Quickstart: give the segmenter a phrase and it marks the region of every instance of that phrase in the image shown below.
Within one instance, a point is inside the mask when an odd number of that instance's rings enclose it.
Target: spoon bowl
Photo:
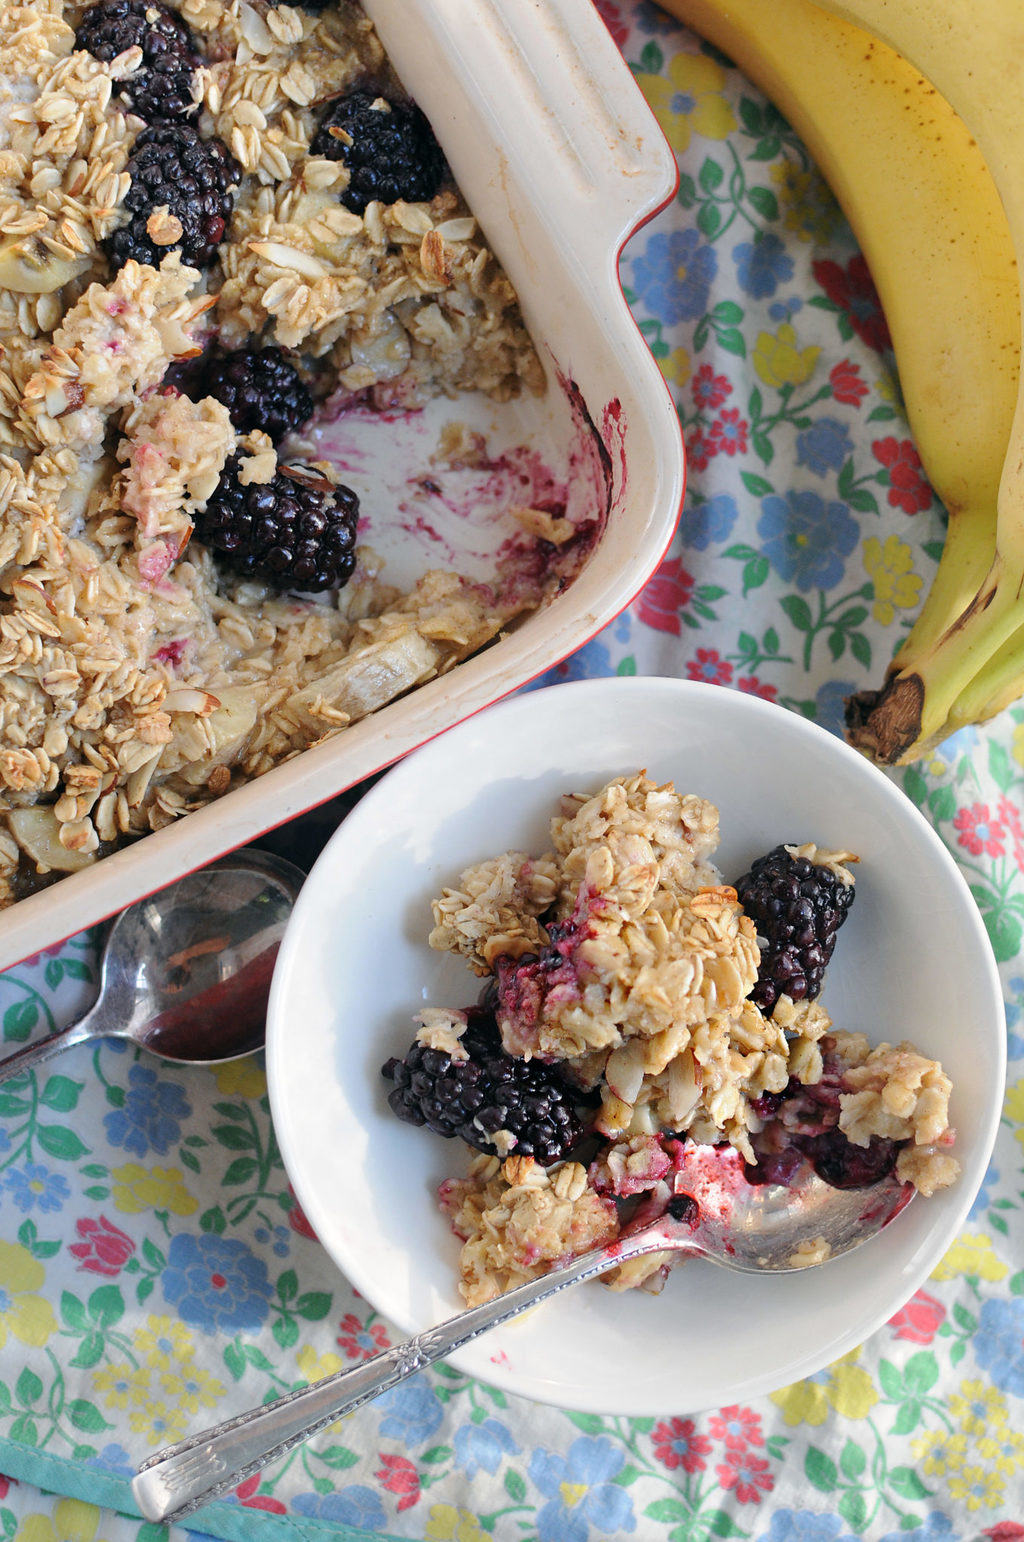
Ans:
[[[572,1286],[594,1278],[637,1257],[653,1254],[698,1256],[728,1269],[750,1274],[786,1272],[816,1266],[859,1247],[891,1221],[913,1198],[914,1189],[888,1178],[865,1190],[836,1190],[814,1175],[792,1188],[746,1183],[734,1151],[696,1146],[667,1209],[645,1223],[642,1216],[614,1242],[588,1252],[541,1276],[425,1331],[364,1362],[202,1432],[152,1455],[140,1468],[131,1487],[144,1518],[158,1523],[187,1517],[336,1420],[438,1360]]]
[[[269,853],[242,849],[129,906],[111,925],[103,951],[98,999],[83,1017],[48,1037],[25,1046],[0,1062],[0,1083],[73,1045],[104,1037],[125,1039],[178,1064],[215,1064],[250,1054],[264,1043],[267,1001],[278,948],[304,877],[300,869]]]

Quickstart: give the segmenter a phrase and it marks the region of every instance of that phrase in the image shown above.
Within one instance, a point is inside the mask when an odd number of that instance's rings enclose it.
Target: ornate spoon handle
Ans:
[[[428,1365],[560,1291],[640,1254],[674,1247],[660,1223],[601,1249],[590,1251],[565,1266],[430,1329],[365,1362],[246,1413],[153,1455],[141,1466],[131,1486],[143,1517],[154,1522],[181,1519],[228,1491],[270,1461],[282,1455],[323,1428]]]

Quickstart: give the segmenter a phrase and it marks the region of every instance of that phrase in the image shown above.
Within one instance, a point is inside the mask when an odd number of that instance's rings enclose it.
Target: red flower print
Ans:
[[[762,682],[755,676],[738,678],[737,683],[738,688],[742,691],[759,697],[764,700],[775,701],[778,693],[776,685]]]
[[[652,628],[679,636],[681,631],[680,613],[690,602],[695,580],[682,565],[681,558],[664,561],[645,587],[638,600],[637,613],[640,620]]]
[[[869,388],[860,375],[860,366],[849,360],[843,360],[832,368],[829,376],[834,401],[839,403],[858,407],[863,397],[868,394]]]
[[[1004,842],[1005,832],[1001,824],[991,819],[988,804],[974,803],[970,808],[964,807],[958,810],[954,820],[955,828],[960,832],[958,842],[976,856],[984,852],[993,857],[1004,856]]]
[[[370,1358],[382,1350],[391,1347],[384,1323],[363,1324],[355,1314],[349,1312],[340,1322],[339,1327],[341,1331],[336,1341],[350,1359]]]
[[[723,1440],[730,1454],[742,1452],[749,1446],[764,1446],[760,1416],[750,1408],[733,1405],[722,1409],[709,1420],[710,1433],[715,1439]]]
[[[715,410],[723,404],[733,388],[731,383],[726,376],[716,375],[711,365],[706,363],[700,366],[693,379],[691,387],[694,400],[698,407]]]
[[[658,1424],[652,1434],[655,1456],[662,1464],[671,1469],[681,1467],[688,1473],[703,1471],[707,1465],[703,1458],[711,1452],[711,1443],[705,1436],[698,1434],[693,1420],[674,1417],[668,1421]]]
[[[293,1202],[287,1216],[289,1226],[297,1234],[314,1241],[319,1241],[315,1233],[304,1213],[290,1185],[289,1192]]]
[[[872,443],[872,450],[877,460],[887,469],[889,476],[888,502],[895,507],[900,507],[908,514],[913,514],[929,507],[932,500],[931,487],[922,474],[920,460],[910,439],[899,441],[889,436]]]
[[[1024,829],[1018,809],[1007,797],[1001,795],[997,807],[997,817],[999,821],[1006,829],[1015,842],[1024,842]]]
[[[845,312],[856,335],[876,352],[883,352],[892,346],[889,331],[867,264],[862,255],[856,254],[845,267],[831,260],[820,260],[813,263],[812,268],[815,278],[831,301]]]
[[[10,1490],[11,1486],[17,1483],[17,1479],[8,1478],[7,1476],[0,1474],[0,1499],[6,1498]]]
[[[79,1268],[110,1277],[116,1276],[135,1251],[135,1243],[130,1237],[107,1220],[103,1215],[97,1220],[83,1217],[76,1222],[76,1231],[83,1240],[71,1245],[70,1252],[80,1260]]]
[[[416,1504],[420,1496],[420,1479],[414,1464],[403,1456],[381,1454],[382,1467],[375,1475],[385,1489],[400,1495],[397,1505],[397,1510],[402,1511]]]
[[[712,425],[709,437],[709,450],[713,455],[721,451],[731,457],[739,453],[745,453],[747,449],[748,422],[741,418],[738,408],[724,409]]]
[[[687,665],[688,677],[693,680],[722,685],[730,683],[733,675],[733,665],[721,657],[715,649],[699,648],[695,660],[690,660]]]
[[[738,1452],[733,1455],[731,1465],[722,1464],[716,1467],[716,1473],[723,1488],[735,1491],[736,1499],[741,1503],[760,1503],[764,1495],[774,1488],[774,1480],[770,1472],[768,1462],[750,1453],[742,1454]]]
[[[946,1308],[941,1302],[922,1289],[917,1291],[908,1303],[888,1321],[897,1338],[924,1345],[930,1344],[946,1315]]]
[[[695,470],[703,470],[707,467],[710,455],[714,453],[711,449],[709,443],[702,430],[698,427],[689,436],[686,440],[686,451],[691,468]]]
[[[622,48],[628,39],[629,33],[629,26],[622,18],[620,6],[615,0],[595,0],[596,8],[617,46]]]
[[[281,1515],[286,1514],[286,1506],[280,1501],[268,1495],[261,1495],[257,1493],[261,1475],[256,1474],[246,1480],[236,1488],[235,1493],[243,1506]]]
[[[982,1536],[989,1539],[993,1542],[1020,1542],[1024,1537],[1024,1525],[1020,1525],[1011,1521],[1004,1521],[982,1531]]]

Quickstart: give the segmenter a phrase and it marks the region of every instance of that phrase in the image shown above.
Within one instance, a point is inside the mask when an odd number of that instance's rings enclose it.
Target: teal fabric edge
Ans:
[[[90,1466],[72,1457],[58,1457],[0,1436],[0,1472],[9,1478],[29,1482],[43,1490],[87,1502],[131,1518],[142,1519],[133,1498],[129,1480]],[[254,1538],[279,1539],[323,1538],[335,1542],[410,1542],[392,1533],[331,1525],[318,1519],[275,1514],[255,1508],[216,1502],[175,1525],[230,1542],[251,1542]]]

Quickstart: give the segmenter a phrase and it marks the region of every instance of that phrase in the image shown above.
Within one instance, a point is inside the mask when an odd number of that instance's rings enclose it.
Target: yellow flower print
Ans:
[[[777,187],[784,227],[802,241],[814,241],[824,245],[832,238],[840,225],[842,217],[837,205],[820,173],[815,169],[806,169],[793,161],[783,160],[774,163],[770,169],[770,177]]]
[[[678,153],[687,151],[693,132],[712,140],[723,140],[738,127],[733,109],[723,94],[725,75],[720,66],[704,54],[681,52],[673,57],[664,73],[657,75],[638,73],[636,79],[673,149]]]
[[[179,1216],[191,1215],[198,1207],[198,1200],[185,1189],[183,1175],[180,1169],[155,1167],[148,1170],[135,1162],[111,1170],[113,1200],[116,1208],[124,1213],[137,1214],[149,1209],[163,1209]]]
[[[331,1352],[320,1354],[310,1345],[305,1344],[296,1358],[299,1371],[306,1381],[312,1383],[335,1373],[343,1367],[346,1361]]]
[[[1001,1473],[1012,1475],[1015,1471],[1024,1470],[1024,1436],[1004,1426],[998,1426],[989,1432],[980,1434],[977,1440],[977,1448],[980,1455],[988,1462],[993,1462],[996,1470]]]
[[[150,1395],[150,1370],[148,1366],[134,1367],[126,1363],[104,1365],[93,1374],[93,1386],[107,1407],[122,1411],[148,1402]]]
[[[1017,1140],[1024,1146],[1024,1078],[1013,1084],[1008,1090],[1004,1103],[1004,1113],[1016,1126],[1014,1133]]]
[[[43,1347],[57,1328],[56,1318],[48,1301],[38,1293],[45,1281],[45,1268],[24,1246],[0,1241],[0,1348],[11,1335],[23,1344],[33,1347]]]
[[[146,1406],[130,1410],[128,1418],[129,1426],[134,1433],[142,1435],[150,1445],[162,1446],[176,1442],[184,1433],[187,1421],[185,1409],[181,1405],[169,1406],[164,1403],[147,1402]]]
[[[681,347],[677,347],[668,354],[658,359],[659,367],[664,377],[671,383],[679,387],[685,386],[691,378],[692,370],[692,364],[690,356],[687,350]]]
[[[966,1434],[985,1435],[993,1426],[1000,1431],[1007,1423],[1007,1401],[996,1388],[980,1380],[966,1380],[961,1383],[960,1392],[950,1396],[948,1404],[949,1412]]]
[[[893,534],[887,537],[884,544],[875,536],[868,537],[864,546],[864,566],[874,585],[874,601],[872,612],[875,620],[884,626],[890,626],[896,618],[896,609],[914,609],[919,602],[922,580],[921,576],[913,572],[913,551],[909,544]]]
[[[429,1542],[488,1542],[488,1538],[477,1522],[475,1517],[466,1509],[446,1504],[437,1504],[431,1507],[425,1535]]]
[[[160,1387],[165,1396],[190,1415],[198,1412],[200,1407],[213,1408],[225,1394],[226,1387],[202,1367],[187,1362],[179,1372],[163,1371],[159,1376]]]
[[[791,1427],[804,1423],[817,1427],[824,1423],[829,1414],[829,1405],[822,1384],[805,1380],[788,1386],[770,1394],[771,1399],[782,1410],[785,1423]]]
[[[899,405],[901,401],[901,394],[898,379],[891,371],[883,371],[875,383],[875,388],[883,401],[892,405]]]
[[[37,1513],[25,1517],[16,1532],[13,1542],[100,1542],[96,1535],[101,1513],[97,1507],[76,1499],[60,1499],[55,1506],[52,1517]]]
[[[860,1353],[860,1349],[855,1349],[832,1365],[828,1381],[825,1385],[826,1394],[833,1407],[844,1417],[854,1419],[865,1418],[880,1397],[868,1372],[856,1362]]]
[[[938,1281],[947,1281],[959,1275],[977,1276],[991,1283],[1004,1278],[1009,1271],[1009,1266],[994,1253],[990,1238],[983,1234],[962,1233],[933,1272],[931,1278]]]
[[[791,323],[781,324],[776,333],[762,332],[758,337],[753,354],[754,368],[760,379],[767,385],[778,388],[788,384],[794,386],[805,383],[813,372],[821,351],[816,345],[801,350],[797,347],[795,330]]]
[[[1024,766],[1024,722],[1016,726],[1013,733],[1012,744],[1012,752],[1015,759],[1020,765]]]
[[[131,1338],[135,1352],[157,1371],[177,1369],[184,1362],[194,1359],[195,1344],[192,1336],[182,1323],[169,1317],[149,1315],[145,1328],[136,1329]]]
[[[922,1465],[923,1472],[930,1476],[943,1476],[947,1470],[947,1454],[946,1447],[950,1437],[943,1430],[932,1430],[914,1440],[912,1446],[915,1454]],[[966,1446],[965,1438],[959,1437],[965,1450]]]
[[[267,1092],[267,1080],[265,1071],[255,1056],[247,1056],[241,1059],[228,1062],[219,1067],[216,1072],[216,1080],[218,1089],[222,1095],[229,1096],[237,1095],[250,1099],[258,1099]]]
[[[857,1348],[832,1365],[823,1380],[806,1380],[770,1394],[772,1400],[782,1409],[785,1423],[791,1427],[803,1423],[819,1427],[834,1409],[846,1418],[857,1419],[865,1417],[878,1400],[878,1394],[868,1372],[855,1363],[861,1351]]]
[[[1001,1474],[975,1465],[964,1466],[960,1472],[950,1474],[948,1480],[949,1491],[954,1498],[965,1500],[969,1511],[975,1511],[981,1508],[993,1509],[1001,1500],[1005,1489],[1005,1482]]]

